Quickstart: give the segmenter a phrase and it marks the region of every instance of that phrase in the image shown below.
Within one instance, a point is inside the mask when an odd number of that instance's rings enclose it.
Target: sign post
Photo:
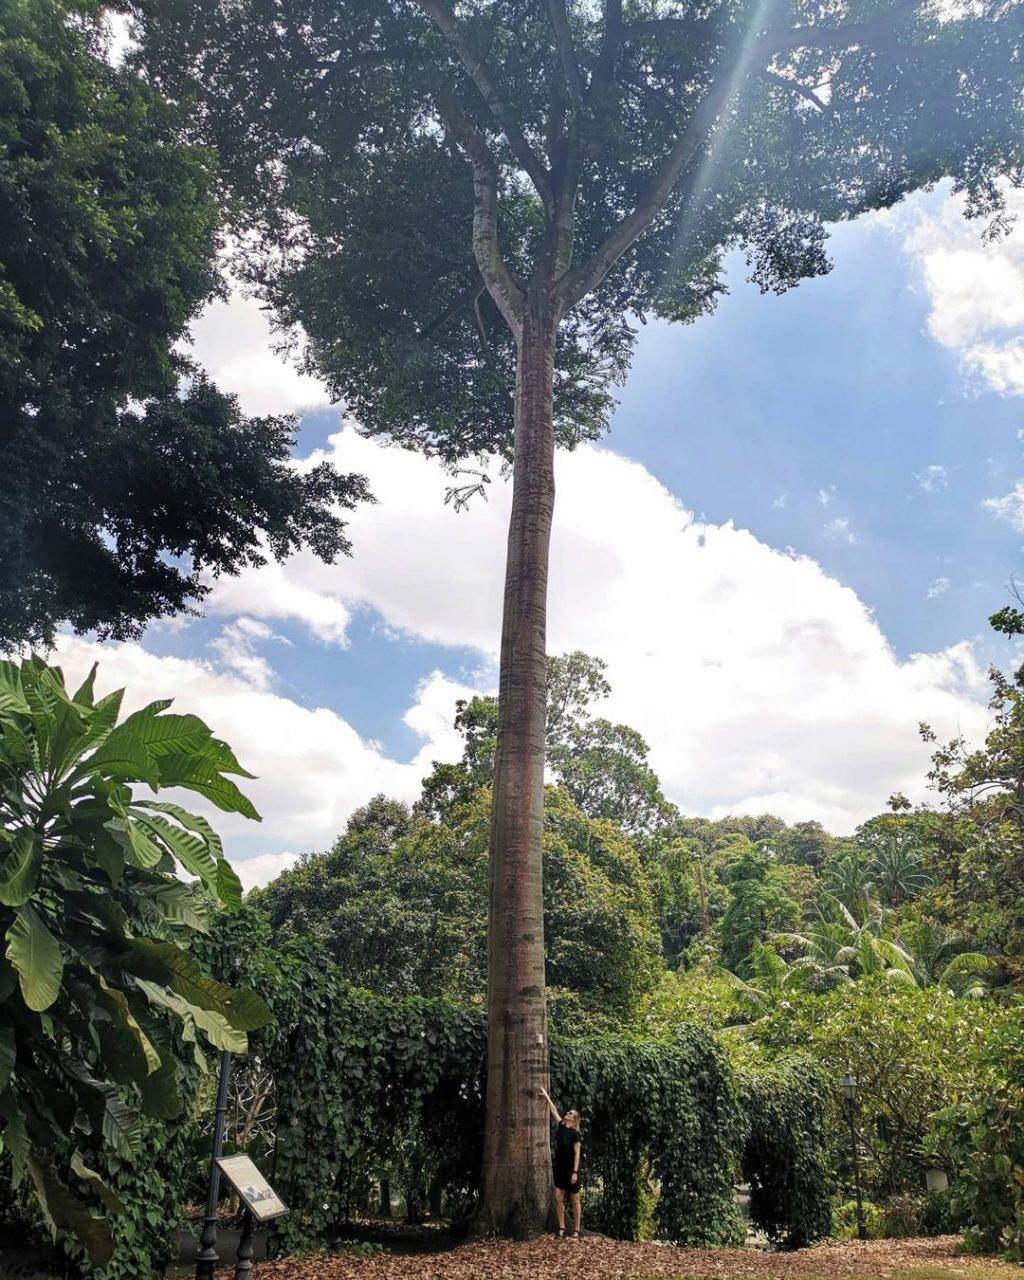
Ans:
[[[239,1196],[244,1206],[242,1233],[236,1257],[235,1280],[247,1280],[252,1270],[254,1249],[253,1235],[255,1222],[264,1223],[280,1217],[288,1212],[287,1207],[257,1168],[248,1155],[240,1154],[220,1158],[216,1161],[219,1170]]]

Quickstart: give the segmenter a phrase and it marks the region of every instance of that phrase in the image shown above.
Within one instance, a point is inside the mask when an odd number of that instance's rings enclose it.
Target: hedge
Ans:
[[[767,1070],[740,1072],[740,1092],[749,1127],[742,1162],[743,1174],[750,1187],[750,1216],[777,1248],[802,1248],[830,1234],[831,1224],[828,1145],[829,1080],[822,1068],[811,1060],[796,1058]]]
[[[483,1012],[425,999],[386,1000],[343,984],[330,961],[298,942],[280,952],[274,991],[268,993],[279,1021],[262,1049],[278,1076],[276,1178],[293,1212],[281,1225],[286,1248],[324,1245],[341,1233],[349,1211],[366,1202],[370,1183],[386,1176],[423,1197],[444,1198],[450,1217],[466,1215],[474,1204],[481,1157],[486,1030]],[[751,1214],[777,1245],[790,1248],[828,1233],[823,1080],[806,1064],[736,1080],[718,1044],[699,1028],[685,1027],[667,1042],[617,1037],[572,1040],[551,1037],[551,1072],[553,1096],[583,1112],[588,1224],[616,1237],[637,1238],[649,1223],[657,1236],[689,1245],[739,1244],[745,1234],[732,1191],[742,1169],[752,1186]]]

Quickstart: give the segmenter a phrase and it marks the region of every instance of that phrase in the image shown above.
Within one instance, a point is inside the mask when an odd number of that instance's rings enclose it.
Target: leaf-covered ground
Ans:
[[[257,1280],[617,1280],[628,1277],[651,1280],[812,1280],[873,1280],[885,1277],[904,1280],[1022,1280],[1022,1269],[1003,1263],[963,1256],[957,1238],[831,1243],[788,1254],[773,1254],[752,1250],[690,1250],[657,1243],[633,1244],[594,1236],[576,1242],[549,1237],[524,1244],[496,1241],[464,1245],[429,1254],[387,1253],[365,1258],[345,1251],[330,1257],[290,1258],[256,1265]]]

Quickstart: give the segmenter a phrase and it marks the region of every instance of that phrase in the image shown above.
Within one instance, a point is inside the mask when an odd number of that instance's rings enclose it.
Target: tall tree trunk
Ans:
[[[553,381],[555,323],[546,289],[543,296],[527,296],[518,348],[512,509],[508,540],[499,682],[499,723],[491,822],[488,960],[488,1047],[482,1200],[476,1223],[477,1232],[523,1238],[544,1230],[549,1212],[551,1184],[548,1116],[538,1089],[548,1081],[542,870],[543,793],[546,707],[546,604],[549,549],[554,500]]]

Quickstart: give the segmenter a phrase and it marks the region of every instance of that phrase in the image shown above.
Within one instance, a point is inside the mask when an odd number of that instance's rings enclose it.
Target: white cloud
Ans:
[[[787,498],[787,494],[783,493],[774,498],[773,507],[779,510],[786,508]]]
[[[324,707],[308,708],[267,688],[259,669],[227,669],[208,659],[156,656],[135,642],[107,646],[81,637],[60,637],[55,656],[72,684],[95,661],[99,661],[98,690],[102,693],[123,685],[126,689],[126,711],[173,694],[175,709],[193,711],[234,748],[242,764],[257,777],[240,783],[264,818],[260,827],[245,818],[214,811],[189,795],[187,804],[212,814],[231,851],[258,841],[276,856],[283,850],[324,849],[343,828],[349,813],[378,791],[410,801],[417,797],[421,781],[435,759],[454,759],[461,753],[461,741],[452,727],[455,700],[473,692],[436,671],[422,682],[403,719],[422,741],[411,762],[390,760],[377,744],[364,740],[342,716]],[[252,874],[273,865],[269,860],[250,869]]]
[[[949,472],[946,467],[938,464],[932,464],[925,467],[922,471],[914,473],[914,477],[921,489],[927,492],[935,492],[947,489],[949,484]]]
[[[210,644],[209,648],[225,667],[240,675],[253,687],[265,690],[271,687],[274,677],[273,669],[268,659],[254,648],[258,642],[275,641],[286,645],[290,643],[286,638],[276,634],[264,623],[243,615],[223,628]]]
[[[814,816],[836,830],[847,830],[880,807],[895,788],[920,797],[928,753],[917,737],[918,721],[932,721],[940,735],[961,730],[975,737],[983,730],[982,677],[968,644],[900,661],[865,604],[809,557],[773,549],[732,524],[700,524],[644,467],[602,448],[586,447],[559,457],[548,635],[550,652],[579,648],[605,658],[615,691],[606,712],[637,727],[651,743],[653,762],[671,796],[689,813],[776,811],[791,821]],[[328,638],[343,644],[347,617],[370,606],[391,633],[480,653],[482,688],[492,687],[500,618],[509,489],[495,471],[489,499],[457,514],[441,501],[447,478],[438,465],[410,452],[384,448],[346,428],[333,437],[324,455],[367,475],[381,502],[352,513],[353,558],[328,567],[306,554],[215,586],[212,605],[218,613],[270,620],[287,614],[324,639],[323,618],[335,620]],[[319,847],[341,826],[349,810],[379,789],[410,798],[430,758],[455,758],[460,747],[449,726],[457,687],[438,673],[419,692],[405,719],[428,743],[412,765],[390,760],[332,711],[304,709],[259,685],[260,673],[220,672],[201,662],[168,667],[151,658],[145,679],[152,692],[178,687],[182,705],[200,699],[212,719],[267,781],[268,850]],[[144,661],[140,646],[128,646],[131,668]]]
[[[983,506],[992,512],[995,517],[1006,521],[1011,524],[1016,532],[1024,534],[1024,481],[1017,481],[1011,491],[1002,497],[993,497],[983,500]]]
[[[276,854],[261,854],[248,858],[235,860],[234,866],[242,885],[243,891],[247,893],[253,888],[264,886],[295,865],[299,857],[295,852],[286,851]]]
[[[299,372],[293,359],[276,353],[270,322],[256,300],[234,289],[227,300],[213,300],[192,326],[191,352],[221,390],[238,395],[243,411],[254,415],[277,414],[302,411],[329,404],[330,397],[326,387],[316,379]]]
[[[940,576],[933,581],[929,586],[926,594],[928,599],[934,599],[947,593],[951,585],[949,577]]]
[[[847,517],[836,517],[824,525],[822,531],[825,536],[831,540],[843,542],[849,545],[857,544],[857,538],[851,527]]]
[[[1018,220],[1008,235],[986,242],[982,237],[980,223],[964,220],[962,198],[950,198],[936,210],[918,211],[905,233],[904,246],[918,264],[930,305],[928,323],[931,333],[944,346],[958,353],[966,371],[994,390],[1003,394],[1024,394],[1024,203],[1024,191],[1008,191],[1008,208]]]
[[[819,488],[817,495],[817,499],[820,505],[825,506],[829,505],[833,499],[835,494],[836,488],[834,484],[831,484],[826,487]]]

